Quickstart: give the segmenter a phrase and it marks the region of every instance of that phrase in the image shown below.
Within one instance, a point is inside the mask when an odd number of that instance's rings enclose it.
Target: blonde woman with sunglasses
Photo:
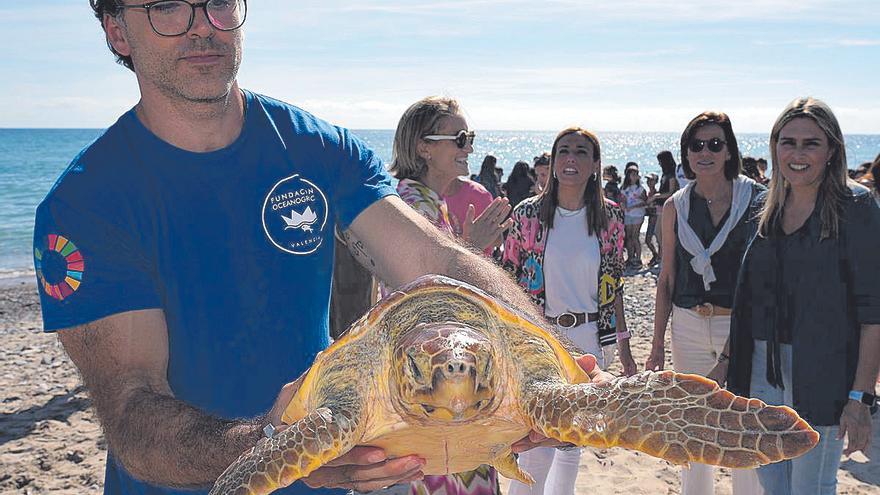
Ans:
[[[431,221],[436,227],[455,238],[455,229],[443,193],[461,176],[469,176],[468,157],[473,151],[474,132],[469,129],[458,102],[452,98],[433,96],[420,100],[409,107],[400,119],[395,135],[392,162],[389,170],[398,180],[397,191],[404,201]],[[432,476],[413,482],[409,490],[402,490],[400,485],[385,490],[386,495],[408,493],[420,495],[500,495],[497,472],[493,467],[484,465],[471,472]],[[511,208],[505,198],[495,198],[478,217],[471,205],[461,226],[461,240],[480,252],[500,245],[502,232],[510,226],[511,221],[506,219]],[[383,294],[387,294],[387,288],[382,287]]]
[[[433,96],[418,101],[408,108],[401,118],[395,134],[392,162],[389,170],[399,181],[397,190],[403,200],[430,220],[439,228],[455,236],[447,205],[442,195],[458,176],[469,176],[468,157],[473,151],[474,132],[469,129],[458,102],[452,98]],[[471,209],[461,226],[462,240],[479,251],[500,245],[501,235],[511,224],[505,220],[511,208],[505,198],[497,198],[477,217]]]

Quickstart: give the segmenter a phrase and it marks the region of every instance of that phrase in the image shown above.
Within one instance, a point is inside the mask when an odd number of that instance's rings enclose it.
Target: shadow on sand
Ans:
[[[880,413],[873,415],[872,441],[870,448],[870,457],[868,462],[857,462],[849,458],[844,458],[841,463],[840,469],[849,472],[853,477],[861,482],[876,486],[880,486],[880,470],[873,469],[880,458]]]
[[[85,391],[84,387],[82,385],[64,394],[54,396],[44,404],[12,413],[0,413],[0,445],[30,435],[41,421],[54,420],[66,422],[73,413],[87,409],[90,405],[89,399],[77,396]]]

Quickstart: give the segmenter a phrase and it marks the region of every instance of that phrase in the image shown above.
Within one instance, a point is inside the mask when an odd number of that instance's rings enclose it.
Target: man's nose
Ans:
[[[187,34],[191,36],[196,36],[204,38],[208,38],[213,36],[216,30],[216,29],[207,17],[206,10],[201,7],[195,7],[193,14],[193,22]]]

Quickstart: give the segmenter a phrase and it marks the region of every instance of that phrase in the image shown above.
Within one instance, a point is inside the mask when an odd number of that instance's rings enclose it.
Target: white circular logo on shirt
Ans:
[[[312,182],[296,174],[281,180],[273,186],[264,201],[262,211],[262,221],[264,232],[273,245],[285,252],[297,255],[306,255],[315,252],[322,244],[325,236],[324,231],[328,216],[328,202],[322,190]]]

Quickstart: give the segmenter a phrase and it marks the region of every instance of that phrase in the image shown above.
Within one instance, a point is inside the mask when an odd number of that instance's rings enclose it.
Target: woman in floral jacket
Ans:
[[[563,130],[556,138],[551,152],[550,177],[546,189],[539,195],[525,200],[516,207],[512,216],[514,223],[505,242],[503,266],[510,271],[558,330],[584,351],[596,355],[598,365],[604,369],[609,366],[613,355],[613,344],[619,344],[620,358],[625,374],[632,375],[637,371],[631,353],[624,315],[622,291],[624,236],[623,212],[617,204],[605,198],[600,185],[600,145],[597,137],[589,131],[576,127]],[[580,449],[564,451],[551,448],[536,448],[520,455],[519,464],[537,480],[532,488],[517,482],[511,482],[510,495],[571,495],[574,491],[580,455]]]

